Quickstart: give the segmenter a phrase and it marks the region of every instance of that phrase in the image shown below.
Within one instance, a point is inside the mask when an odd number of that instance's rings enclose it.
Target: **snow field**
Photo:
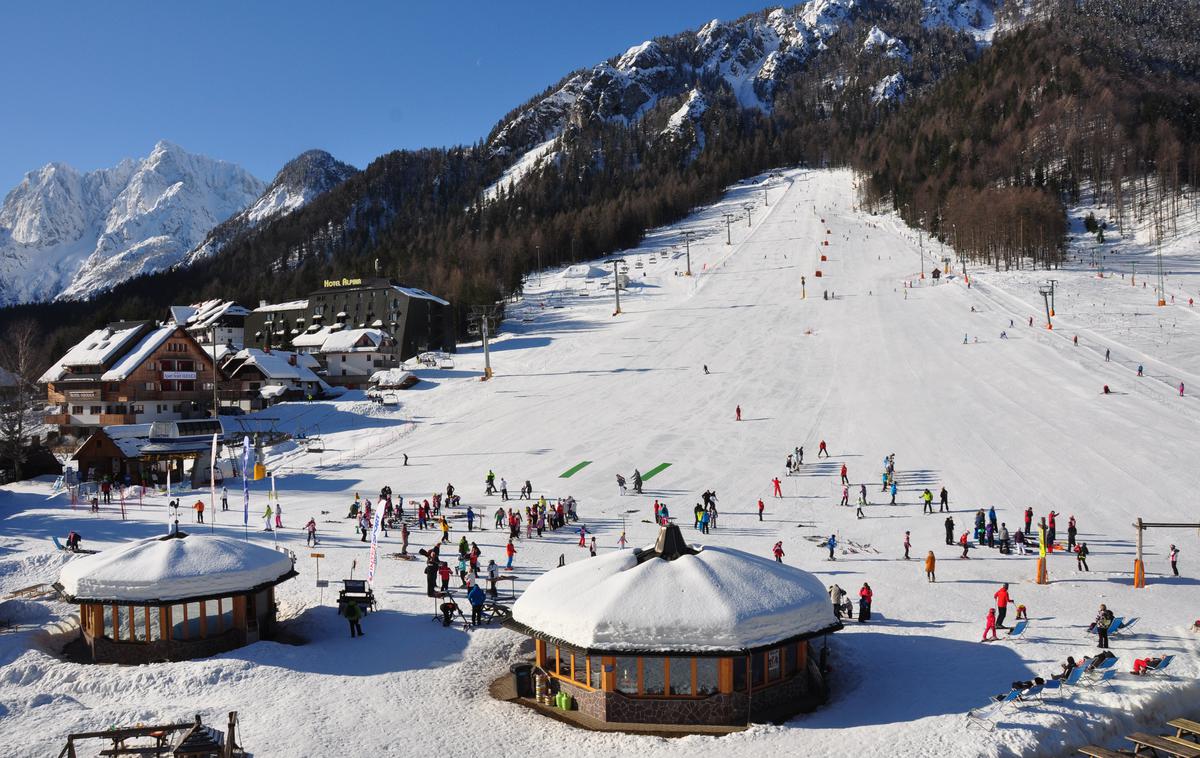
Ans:
[[[343,752],[351,734],[356,752],[379,754],[708,755],[880,753],[943,756],[1064,755],[1083,743],[1116,738],[1148,720],[1187,713],[1198,700],[1195,636],[1194,532],[1147,531],[1148,589],[1131,588],[1133,520],[1187,521],[1200,401],[1175,395],[1156,376],[1186,376],[1200,320],[1180,317],[1172,347],[1136,335],[1118,308],[1101,320],[1084,321],[1095,273],[1062,269],[1056,331],[1028,327],[1031,272],[991,273],[904,289],[918,269],[916,238],[889,217],[857,213],[850,173],[790,171],[736,187],[678,227],[653,231],[639,249],[625,252],[631,281],[615,319],[611,290],[550,271],[534,278],[490,349],[495,379],[481,383],[482,353],[470,345],[455,358],[456,369],[426,370],[395,411],[365,403],[354,392],[334,402],[277,405],[263,423],[294,431],[319,429],[327,452],[310,454],[293,445],[274,453],[286,529],[259,533],[268,483],[253,482],[249,538],[297,551],[301,576],[278,589],[282,618],[308,645],[261,643],[206,660],[148,667],[82,666],[55,659],[46,637],[24,629],[0,636],[0,731],[11,755],[56,753],[68,731],[238,709],[247,743],[257,755],[329,755]],[[398,534],[383,539],[376,588],[382,608],[362,622],[368,637],[354,641],[330,604],[341,577],[365,575],[367,549],[344,516],[355,491],[373,499],[385,483],[404,499],[428,497],[451,482],[488,528],[499,499],[482,495],[487,469],[507,479],[513,498],[526,478],[547,499],[572,494],[602,553],[612,552],[623,529],[634,546],[652,542],[651,501],[665,499],[689,540],[763,555],[782,538],[788,561],[855,595],[864,581],[875,589],[874,619],[832,636],[833,698],[827,707],[782,725],[761,725],[724,738],[665,739],[582,732],[487,696],[486,687],[529,647],[515,634],[496,628],[466,633],[434,624],[419,561],[397,561]],[[0,489],[0,591],[53,580],[63,561],[46,538],[76,528],[93,550],[165,531],[164,497],[152,497],[124,523],[112,510],[95,517],[49,495],[45,482]],[[995,731],[967,729],[964,714],[1016,680],[1052,674],[1066,656],[1095,652],[1085,629],[1101,602],[1140,622],[1129,637],[1111,641],[1122,672],[1145,653],[1179,653],[1172,678],[1142,680],[1122,673],[1113,688],[1003,714]],[[1078,573],[1070,556],[1050,556],[1050,585],[1033,584],[1034,559],[977,548],[969,561],[944,544],[943,516],[921,516],[920,491],[948,487],[957,534],[969,529],[974,510],[993,506],[1012,530],[1026,506],[1059,512],[1060,541],[1072,513],[1092,551],[1090,573]],[[558,563],[588,560],[573,529],[517,543],[517,591]],[[1025,640],[980,644],[984,617],[1002,581],[1032,619]],[[718,492],[719,528],[706,537],[689,529],[690,509],[706,488]],[[1092,343],[1103,338],[1123,360],[1140,351],[1155,374],[1138,386],[1126,364],[1106,364]],[[321,577],[336,580],[321,596],[300,526],[312,515],[321,531]],[[843,462],[853,483],[867,482],[866,519],[838,506]],[[644,496],[618,495],[614,475],[672,464],[647,482]],[[895,452],[900,504],[878,505],[882,458]],[[466,535],[500,563],[507,533],[489,528]],[[216,513],[215,533],[242,536],[240,512]],[[783,461],[796,444],[807,452],[800,475],[783,477]],[[1165,549],[1179,544],[1184,577],[1168,577]],[[682,276],[683,228],[692,229],[692,278]],[[921,558],[931,549],[938,556],[937,584],[926,582]],[[832,532],[843,546],[834,563],[816,543]],[[413,531],[412,549],[434,543],[436,533]],[[50,602],[51,621],[68,617],[72,607]],[[911,531],[913,561],[902,561],[904,531]],[[726,246],[724,212],[739,213]],[[770,479],[783,478],[783,498],[771,498]],[[567,479],[558,476],[584,460],[592,462]],[[815,460],[822,438],[832,457]],[[1124,394],[1100,395],[1105,382]]]

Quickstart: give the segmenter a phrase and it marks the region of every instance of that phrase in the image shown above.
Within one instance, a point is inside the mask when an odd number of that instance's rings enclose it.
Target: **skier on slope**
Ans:
[[[849,485],[848,474],[848,470],[847,466],[844,462],[841,467],[840,473],[841,477],[841,483],[845,485]]]
[[[842,494],[840,504],[842,506],[848,506],[849,491],[847,486],[843,485],[842,490]]]
[[[760,498],[757,503],[758,507],[758,519],[760,522],[763,521],[763,515],[765,507],[764,501]]]
[[[825,440],[821,440],[819,443],[819,448],[817,456],[819,459],[823,453],[825,457],[828,458],[829,454]]]
[[[996,612],[994,608],[989,608],[987,615],[984,633],[981,642],[986,642],[988,638],[988,632],[990,631],[993,640],[998,640],[996,628]]]
[[[923,513],[933,514],[932,503],[933,496],[931,492],[928,488],[925,488],[922,494],[923,508]]]
[[[782,498],[781,485],[781,481],[778,477],[774,477],[772,481],[774,488],[774,496],[778,498]]]
[[[782,540],[777,541],[773,547],[772,552],[775,558],[778,563],[783,563],[782,559],[785,554],[782,545]]]

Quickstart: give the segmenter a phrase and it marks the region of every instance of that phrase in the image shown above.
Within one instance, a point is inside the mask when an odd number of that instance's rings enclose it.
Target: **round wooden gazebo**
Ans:
[[[741,725],[755,720],[780,719],[814,708],[827,698],[826,682],[811,640],[841,629],[822,582],[805,571],[735,549],[687,545],[676,525],[663,527],[654,547],[614,552],[557,568],[534,581],[513,607],[507,626],[535,639],[535,667],[551,679],[554,687],[571,695],[581,713],[600,721],[639,724],[702,725]]]
[[[222,536],[190,535],[177,530],[168,536],[145,539],[71,561],[63,568],[55,588],[64,600],[80,605],[81,636],[93,662],[133,664],[204,657],[271,637],[276,621],[274,586],[296,575],[291,557],[264,546]]]

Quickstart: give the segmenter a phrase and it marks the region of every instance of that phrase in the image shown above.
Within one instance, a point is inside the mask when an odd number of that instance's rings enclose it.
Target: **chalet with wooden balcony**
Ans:
[[[105,426],[208,417],[213,395],[214,369],[212,358],[185,328],[176,324],[158,325],[143,321],[114,323],[93,332],[72,348],[40,378],[47,389],[46,423],[58,427],[60,434],[82,438]]]

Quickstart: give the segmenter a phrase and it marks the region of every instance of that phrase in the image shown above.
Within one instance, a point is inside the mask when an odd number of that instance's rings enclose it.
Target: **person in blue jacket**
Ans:
[[[473,584],[467,595],[471,608],[472,613],[471,617],[472,625],[477,626],[482,623],[483,606],[486,599],[486,592],[477,584]]]
[[[835,535],[831,534],[828,539],[826,545],[829,551],[829,560],[836,560],[835,555],[835,550],[837,543]]]

